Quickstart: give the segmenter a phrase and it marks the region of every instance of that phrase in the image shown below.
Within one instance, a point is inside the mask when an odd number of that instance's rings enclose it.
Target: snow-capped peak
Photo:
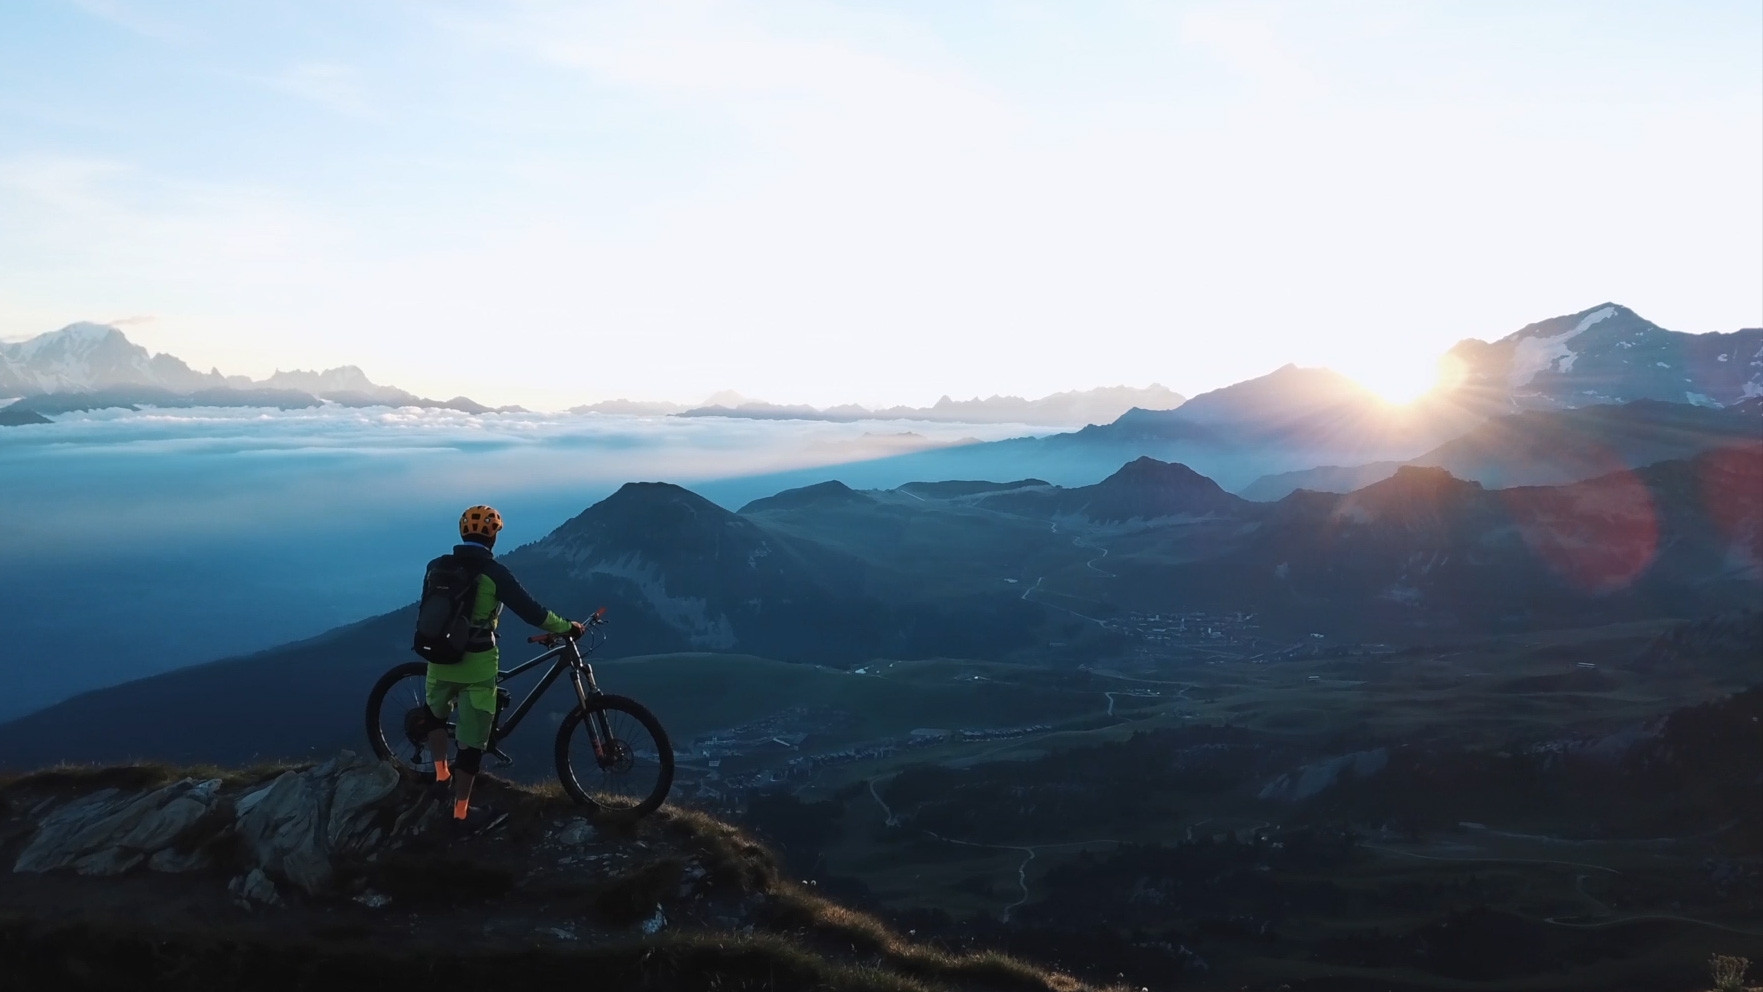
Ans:
[[[200,377],[170,355],[153,356],[144,348],[129,341],[119,329],[106,325],[82,321],[16,344],[0,347],[0,395],[94,390],[127,385],[145,385],[176,389],[198,388]]]
[[[1529,383],[1540,373],[1551,370],[1562,373],[1570,371],[1576,356],[1568,347],[1568,342],[1602,321],[1614,315],[1619,308],[1611,303],[1585,314],[1572,328],[1551,336],[1524,337],[1515,342],[1508,377],[1508,389],[1515,390]]]
[[[8,351],[15,360],[28,360],[38,355],[53,353],[74,354],[84,354],[104,345],[114,337],[126,345],[126,339],[119,330],[111,326],[87,322],[78,322],[55,331],[42,334],[12,346]]]

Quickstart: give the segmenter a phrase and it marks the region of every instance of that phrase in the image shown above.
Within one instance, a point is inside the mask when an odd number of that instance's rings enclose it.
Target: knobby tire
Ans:
[[[409,766],[410,762],[395,752],[390,741],[386,740],[381,719],[381,710],[387,694],[395,684],[412,676],[426,677],[427,664],[423,662],[413,662],[396,666],[381,677],[369,694],[365,714],[366,731],[371,748],[380,760],[393,762],[401,766]]]
[[[560,725],[555,744],[555,758],[559,780],[568,795],[577,803],[592,806],[604,814],[627,819],[641,818],[659,808],[670,790],[674,774],[674,755],[668,738],[658,719],[641,704],[627,697],[607,694],[591,698],[586,711],[578,704]],[[659,763],[659,774],[650,795],[632,806],[611,806],[597,800],[579,781],[571,760],[570,743],[573,734],[588,734],[587,716],[596,712],[621,712],[633,717],[650,737]],[[599,773],[594,769],[584,769],[593,777]]]

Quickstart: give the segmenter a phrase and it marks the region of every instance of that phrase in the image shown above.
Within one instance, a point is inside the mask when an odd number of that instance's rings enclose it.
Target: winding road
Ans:
[[[1096,567],[1096,563],[1107,557],[1109,553],[1108,549],[1085,541],[1083,537],[1072,537],[1072,546],[1086,550],[1096,550],[1102,552],[1098,556],[1087,561],[1085,566],[1103,575],[1112,578],[1119,576]],[[1083,614],[1071,609],[1042,601],[1042,605],[1046,605],[1106,628],[1107,624],[1103,620]],[[1037,578],[1029,588],[1025,589],[1020,598],[1024,601],[1030,601],[1030,595],[1039,590],[1045,579],[1044,575]],[[1050,525],[1052,533],[1058,533],[1057,523]]]
[[[899,825],[898,819],[891,809],[879,795],[875,785],[876,780],[873,776],[866,781],[870,794],[883,811],[885,819],[885,827],[895,827]]]

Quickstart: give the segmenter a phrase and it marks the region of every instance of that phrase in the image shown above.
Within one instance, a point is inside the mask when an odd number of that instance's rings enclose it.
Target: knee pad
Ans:
[[[407,711],[404,722],[404,733],[411,742],[423,743],[432,731],[445,728],[445,722],[434,716],[427,706],[418,706]]]
[[[454,765],[459,771],[468,774],[477,774],[480,768],[483,755],[483,750],[476,748],[461,748],[458,752]]]

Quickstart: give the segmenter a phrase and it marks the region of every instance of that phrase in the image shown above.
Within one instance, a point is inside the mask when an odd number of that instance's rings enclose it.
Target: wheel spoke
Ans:
[[[421,666],[404,666],[387,673],[370,697],[367,730],[374,752],[383,758],[408,767],[418,767],[425,764],[426,740],[412,740],[407,720],[413,709],[426,705],[426,673]]]
[[[658,806],[670,786],[672,775],[672,755],[660,727],[620,697],[610,697],[586,715],[574,718],[567,726],[567,737],[559,742],[559,774],[564,778],[566,789],[579,801],[587,801],[607,810],[641,814]],[[595,746],[596,738],[601,738],[599,750]]]

